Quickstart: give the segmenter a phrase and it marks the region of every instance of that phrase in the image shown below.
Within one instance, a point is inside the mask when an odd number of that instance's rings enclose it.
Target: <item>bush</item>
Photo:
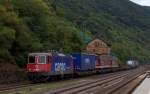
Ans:
[[[25,70],[23,70],[19,68],[15,65],[7,63],[0,63],[0,84],[15,83],[17,83],[22,82],[27,80],[26,74]]]

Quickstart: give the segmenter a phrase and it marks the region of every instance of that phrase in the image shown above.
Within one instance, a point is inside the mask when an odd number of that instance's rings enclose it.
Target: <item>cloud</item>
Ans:
[[[145,6],[150,6],[150,0],[129,0],[132,1],[138,4]]]

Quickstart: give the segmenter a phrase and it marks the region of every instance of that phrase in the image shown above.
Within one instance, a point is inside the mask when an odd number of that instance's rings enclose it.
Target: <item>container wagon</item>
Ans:
[[[83,74],[87,74],[88,73],[89,74],[95,72],[96,57],[97,56],[93,54],[81,53],[75,53],[71,55],[73,56],[74,68],[75,74],[79,75]]]

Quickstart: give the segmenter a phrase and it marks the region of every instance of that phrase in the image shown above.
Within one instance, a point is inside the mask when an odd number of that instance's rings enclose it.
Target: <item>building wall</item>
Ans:
[[[89,43],[86,48],[87,52],[91,53],[100,54],[110,54],[110,50],[111,50],[107,45],[106,43],[101,40],[97,39],[95,39]]]

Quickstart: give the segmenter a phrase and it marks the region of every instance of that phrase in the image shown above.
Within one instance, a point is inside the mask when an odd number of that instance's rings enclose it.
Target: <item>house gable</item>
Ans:
[[[109,54],[110,53],[110,49],[106,43],[99,39],[95,39],[89,43],[88,44],[86,48],[87,52],[97,54]]]

